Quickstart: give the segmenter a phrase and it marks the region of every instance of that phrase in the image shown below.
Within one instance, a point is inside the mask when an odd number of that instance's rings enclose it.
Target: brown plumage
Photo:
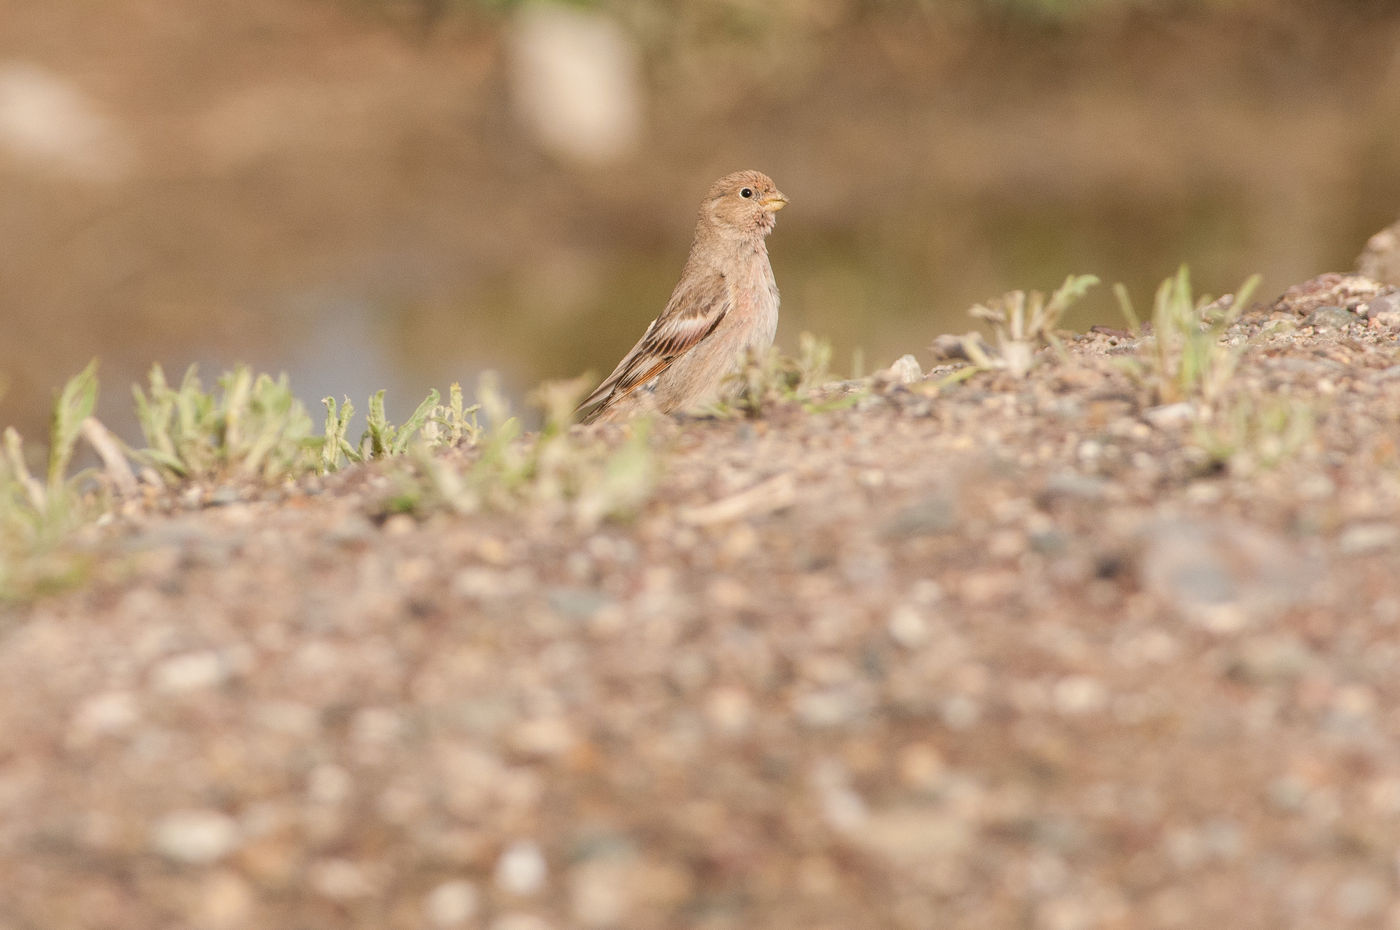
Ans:
[[[701,204],[690,256],[666,307],[609,377],[578,407],[582,422],[617,420],[645,411],[669,412],[691,408],[715,397],[721,384],[750,351],[764,351],[773,343],[778,319],[779,298],[764,240],[775,224],[775,215],[788,201],[767,176],[757,171],[740,171],[715,181]]]

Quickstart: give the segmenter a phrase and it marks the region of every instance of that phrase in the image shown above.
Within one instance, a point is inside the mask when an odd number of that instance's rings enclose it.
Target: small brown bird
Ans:
[[[789,201],[766,175],[756,171],[741,171],[723,177],[712,186],[702,202],[691,251],[679,281],[666,307],[614,371],[578,408],[583,423],[623,419],[644,411],[670,412],[694,407],[715,397],[724,378],[737,368],[749,351],[765,351],[775,339],[780,298],[764,241],[775,225],[775,214]]]

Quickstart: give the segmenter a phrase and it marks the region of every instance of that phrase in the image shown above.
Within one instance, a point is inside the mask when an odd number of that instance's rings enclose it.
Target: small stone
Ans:
[[[927,642],[929,638],[929,626],[922,613],[912,606],[902,605],[895,608],[887,622],[887,628],[891,637],[900,645],[909,649],[915,649]]]
[[[425,898],[424,911],[430,923],[438,927],[454,927],[464,925],[475,917],[480,907],[480,896],[475,884],[466,880],[450,880],[437,885]]]
[[[1363,314],[1366,318],[1371,319],[1392,314],[1400,314],[1400,291],[1378,296],[1373,298],[1365,305]]]
[[[1052,696],[1057,709],[1064,715],[1075,716],[1093,712],[1102,708],[1106,700],[1106,689],[1098,680],[1084,675],[1073,675],[1059,680],[1053,689]]]
[[[563,716],[547,716],[525,721],[513,728],[508,737],[511,748],[524,755],[540,758],[556,757],[566,752],[576,744],[577,739],[571,724]]]
[[[191,809],[171,812],[159,819],[152,830],[152,842],[156,850],[167,858],[181,863],[203,865],[219,861],[235,849],[239,841],[239,830],[235,820],[222,812],[210,809]]]
[[[312,888],[325,897],[335,900],[346,900],[365,897],[373,893],[374,889],[363,869],[355,863],[343,858],[335,858],[318,861],[312,865],[309,872],[309,880]]]
[[[156,691],[165,694],[177,694],[217,686],[228,680],[232,671],[228,662],[216,651],[206,650],[178,655],[165,660],[154,668],[151,675],[152,685]]]
[[[822,729],[833,728],[848,724],[866,711],[866,702],[861,700],[850,688],[832,687],[803,694],[794,700],[793,709],[800,722],[811,729]]]
[[[1144,588],[1172,606],[1184,620],[1221,635],[1236,632],[1251,623],[1275,615],[1280,609],[1306,600],[1319,569],[1316,561],[1305,558],[1286,537],[1234,521],[1172,518],[1155,521],[1145,528],[1145,546],[1137,562]]]
[[[359,710],[354,715],[350,729],[353,738],[357,743],[380,746],[393,743],[400,739],[404,728],[404,721],[401,713],[391,708],[381,707],[367,707]]]
[[[238,488],[230,486],[221,486],[213,491],[206,500],[206,504],[211,507],[217,507],[226,506],[238,503],[243,498]]]
[[[934,361],[968,361],[969,357],[962,338],[952,334],[939,334],[928,347]]]
[[[940,713],[944,723],[952,729],[960,730],[967,729],[976,724],[981,716],[981,708],[978,702],[968,695],[956,694],[943,701],[940,707]]]
[[[1252,683],[1266,683],[1291,680],[1304,673],[1315,662],[1315,656],[1302,642],[1293,636],[1282,635],[1274,637],[1255,637],[1242,644],[1238,652],[1227,661],[1226,672],[1230,677]]]
[[[1310,787],[1302,778],[1295,774],[1289,773],[1277,777],[1269,782],[1266,791],[1267,798],[1274,807],[1284,812],[1295,812],[1302,809],[1310,793]]]
[[[116,734],[128,729],[139,720],[139,709],[135,695],[128,691],[112,691],[93,696],[82,703],[74,715],[69,732],[70,739],[81,743],[98,736]]]
[[[548,601],[553,610],[566,617],[582,620],[587,620],[611,602],[603,593],[591,589],[568,586],[555,586],[548,591]]]
[[[1390,897],[1387,887],[1375,879],[1363,876],[1349,879],[1343,883],[1336,893],[1336,909],[1343,917],[1350,920],[1357,920],[1376,916]]]
[[[1341,307],[1332,305],[1326,305],[1316,309],[1305,318],[1303,325],[1312,327],[1318,332],[1337,330],[1345,327],[1357,319],[1356,315]]]
[[[1363,523],[1349,526],[1342,530],[1337,541],[1338,548],[1344,555],[1360,555],[1392,548],[1400,542],[1400,526],[1387,523]]]
[[[884,535],[897,538],[925,536],[951,532],[957,528],[958,523],[955,504],[946,496],[933,496],[903,508],[889,521],[884,530]]]
[[[1400,330],[1400,310],[1389,310],[1373,313],[1369,318],[1369,326],[1374,329],[1381,330]]]
[[[543,889],[547,878],[548,866],[538,845],[530,840],[519,840],[507,847],[498,860],[494,875],[496,885],[507,893],[522,897],[535,895]]]
[[[924,376],[920,364],[912,354],[906,354],[894,362],[891,366],[881,373],[880,377],[897,384],[910,384],[922,380]]]
[[[1059,499],[1086,501],[1100,501],[1106,496],[1108,482],[1101,478],[1072,471],[1062,471],[1050,476],[1037,496],[1037,503],[1043,507]]]
[[[1151,425],[1159,429],[1167,429],[1185,426],[1194,422],[1198,414],[1196,404],[1188,402],[1178,402],[1154,407],[1144,411],[1143,416]]]

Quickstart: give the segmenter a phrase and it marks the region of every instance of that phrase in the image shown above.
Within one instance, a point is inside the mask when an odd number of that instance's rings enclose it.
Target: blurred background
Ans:
[[[496,368],[517,394],[543,379],[607,372],[665,303],[687,253],[699,196],[718,175],[744,166],[768,171],[791,200],[768,244],[784,301],[779,343],[791,351],[803,329],[832,340],[838,372],[862,349],[867,371],[924,348],[936,333],[971,329],[965,307],[1013,288],[1053,288],[1070,272],[1126,282],[1141,304],[1178,263],[1189,262],[1199,288],[1217,294],[1262,271],[1264,298],[1320,272],[1348,269],[1368,236],[1400,216],[1400,4],[1385,0],[756,0],[533,2],[493,0],[0,1],[0,419],[39,439],[54,390],[93,356],[101,357],[102,417],[130,437],[129,386],[157,361],[175,378],[193,361],[208,378],[240,361],[289,376],[315,416],[323,394],[349,395],[361,410],[370,391],[387,387],[390,417],[402,418],[428,390]],[[1075,328],[1121,319],[1105,287],[1068,322]]]

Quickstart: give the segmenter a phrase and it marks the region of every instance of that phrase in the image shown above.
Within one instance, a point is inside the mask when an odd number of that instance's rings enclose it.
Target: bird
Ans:
[[[767,253],[766,238],[775,226],[776,215],[789,201],[768,176],[753,169],[726,174],[711,186],[701,203],[691,250],[679,280],[665,308],[607,378],[578,407],[576,413],[582,423],[620,421],[644,412],[669,413],[691,409],[718,397],[725,378],[737,369],[750,353],[767,351],[775,339],[779,309],[779,294]]]

